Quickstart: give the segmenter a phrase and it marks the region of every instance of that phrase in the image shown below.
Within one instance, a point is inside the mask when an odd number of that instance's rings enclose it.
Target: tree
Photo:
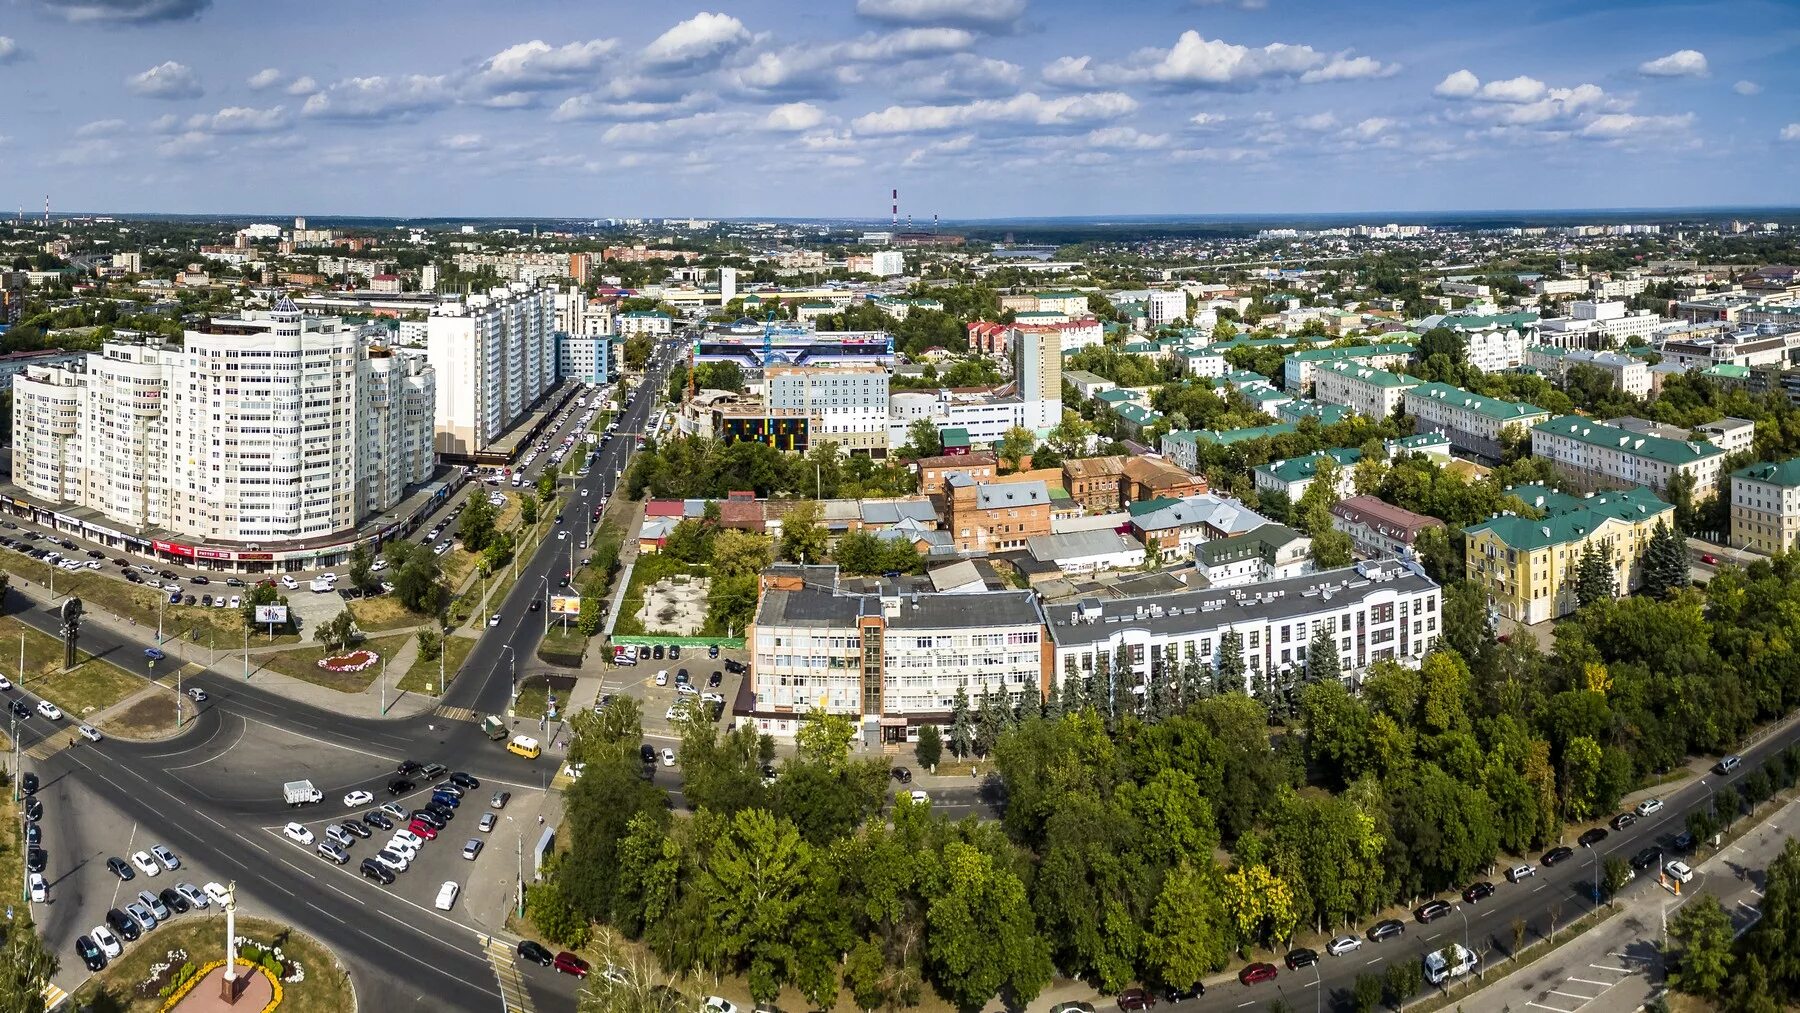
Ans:
[[[528,526],[536,524],[538,517],[538,501],[530,497],[523,497],[520,502],[521,518],[524,524]]]
[[[819,502],[807,500],[792,504],[782,517],[781,558],[793,562],[822,562],[826,557],[827,533],[821,523],[823,512]]]
[[[935,422],[929,418],[921,418],[910,424],[907,429],[908,441],[901,453],[905,456],[916,458],[934,457],[942,453],[942,445],[940,432]]]
[[[330,650],[339,650],[347,646],[356,630],[355,616],[346,608],[331,620],[317,626],[314,631],[315,638]]]
[[[850,531],[842,536],[833,550],[832,557],[845,574],[865,575],[884,573],[886,552],[883,540],[872,533],[864,530]]]
[[[443,592],[439,557],[433,554],[429,548],[415,543],[400,541],[390,544],[386,552],[395,589],[394,595],[410,612],[430,614],[437,612]]]
[[[1349,535],[1334,528],[1328,528],[1313,537],[1311,549],[1314,565],[1319,569],[1333,569],[1347,566],[1353,561],[1353,543]]]
[[[371,568],[371,558],[365,545],[360,543],[353,548],[349,562],[349,578],[354,588],[366,592],[379,588],[379,582]]]
[[[1643,566],[1643,592],[1653,597],[1663,597],[1672,590],[1688,587],[1690,582],[1687,549],[1682,539],[1671,526],[1664,522],[1659,522],[1645,551]]]
[[[1018,471],[1036,444],[1036,435],[1029,430],[1019,426],[1013,426],[1005,432],[997,447],[998,457],[1011,470]]]
[[[1762,963],[1776,992],[1791,1002],[1800,992],[1800,840],[1790,838],[1785,842],[1781,852],[1768,867],[1764,895],[1760,904],[1762,916],[1745,937],[1745,950]]]
[[[1169,872],[1156,901],[1144,941],[1145,958],[1155,978],[1167,985],[1185,988],[1225,966],[1230,954],[1231,928],[1221,903],[1218,867],[1203,857],[1198,865],[1183,862]]]
[[[938,726],[934,724],[925,724],[920,727],[915,748],[915,755],[918,763],[927,770],[934,769],[940,760],[943,749],[943,736]]]
[[[1370,971],[1357,974],[1352,987],[1352,1007],[1355,1013],[1373,1013],[1381,1003],[1384,988],[1381,976]]]
[[[1234,630],[1229,630],[1220,637],[1218,677],[1225,691],[1241,691],[1244,686],[1245,667],[1242,652],[1242,637]]]
[[[481,552],[495,535],[495,510],[485,495],[477,494],[466,498],[458,525],[458,533],[465,549],[471,552]]]
[[[1608,857],[1604,864],[1602,878],[1602,899],[1611,904],[1629,880],[1631,872],[1629,867],[1622,859],[1615,857]]]
[[[794,825],[763,810],[750,809],[737,813],[721,846],[715,847],[700,875],[699,890],[706,899],[719,955],[737,966],[747,969],[752,996],[761,1004],[773,1003],[783,984],[794,979],[794,931],[812,860],[811,849],[803,843]]]
[[[769,567],[773,561],[773,542],[767,537],[733,529],[720,530],[713,538],[710,547],[710,569],[715,575],[732,576],[754,575]]]
[[[1576,598],[1579,607],[1585,607],[1596,602],[1612,600],[1616,595],[1616,583],[1614,578],[1611,548],[1607,547],[1603,549],[1596,547],[1595,543],[1589,542],[1584,548],[1579,558],[1576,577]]]
[[[1689,903],[1669,922],[1668,930],[1672,951],[1668,955],[1670,964],[1667,979],[1671,987],[1683,992],[1704,997],[1716,997],[1729,977],[1733,961],[1732,947],[1733,935],[1730,919],[1715,897],[1703,894]]]
[[[1398,1009],[1419,992],[1423,984],[1423,970],[1421,961],[1417,959],[1402,959],[1389,964],[1385,969],[1384,976],[1385,991],[1389,1002]]]
[[[978,1009],[1004,989],[1021,1007],[1033,1001],[1054,973],[1048,944],[1038,932],[1023,884],[1014,873],[999,866],[992,856],[959,841],[946,844],[927,875],[929,897],[925,915],[927,966],[942,994],[961,1009]]]
[[[1256,864],[1233,869],[1223,876],[1221,895],[1223,907],[1239,949],[1245,950],[1252,945],[1270,946],[1290,938],[1297,924],[1292,892],[1287,883],[1276,876],[1264,865]]]
[[[1341,666],[1336,635],[1321,627],[1314,635],[1309,645],[1306,660],[1306,678],[1312,682],[1333,681],[1341,678]]]
[[[539,499],[544,502],[548,502],[555,498],[556,490],[556,475],[554,470],[546,469],[537,482],[536,489]]]
[[[45,948],[28,910],[21,910],[4,929],[5,938],[0,946],[0,1009],[12,1013],[40,1013],[45,1007],[43,991],[50,978],[57,973],[59,966],[57,957]]]
[[[950,743],[951,753],[960,758],[967,758],[973,750],[975,734],[975,729],[968,696],[964,685],[958,684],[953,701]]]

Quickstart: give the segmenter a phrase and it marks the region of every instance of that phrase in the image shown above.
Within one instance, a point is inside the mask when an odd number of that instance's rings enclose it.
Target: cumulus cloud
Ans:
[[[1228,117],[1221,114],[1206,112],[1199,112],[1189,118],[1188,123],[1193,126],[1204,129],[1216,128],[1228,120]]]
[[[1733,86],[1733,91],[1737,94],[1743,96],[1753,96],[1761,93],[1763,89],[1761,85],[1755,82],[1748,80],[1739,80]]]
[[[554,47],[541,40],[533,40],[508,47],[483,61],[469,79],[469,87],[479,94],[503,100],[518,93],[559,89],[578,85],[593,78],[618,46],[616,39],[593,39]]]
[[[769,112],[762,123],[764,127],[771,130],[786,132],[801,132],[813,129],[823,123],[826,117],[822,109],[810,103],[796,102],[778,106]]]
[[[289,84],[285,90],[287,94],[297,96],[309,96],[318,91],[319,87],[314,78],[303,75]]]
[[[1474,96],[1480,88],[1480,82],[1476,75],[1466,69],[1459,69],[1445,77],[1434,89],[1434,94],[1446,98],[1469,98]]]
[[[103,119],[85,124],[75,131],[77,137],[89,137],[102,136],[118,132],[127,126],[123,119]]]
[[[1359,121],[1355,124],[1346,128],[1346,134],[1355,138],[1367,140],[1372,140],[1386,135],[1397,125],[1395,121],[1389,118],[1377,117],[1370,117]]]
[[[763,96],[822,97],[835,95],[844,86],[862,80],[860,66],[887,65],[964,54],[976,42],[973,33],[952,27],[906,28],[886,34],[868,34],[852,40],[826,44],[796,45],[765,51],[731,73],[731,81],[738,90]]]
[[[1018,65],[1004,60],[960,52],[937,62],[936,70],[921,74],[908,73],[900,84],[910,94],[941,99],[998,97],[1016,92],[1023,78],[1023,69]]]
[[[168,61],[127,79],[125,86],[134,93],[146,97],[169,100],[190,99],[199,97],[205,93],[196,74],[191,68],[174,61]]]
[[[667,30],[644,49],[643,58],[649,65],[666,68],[693,68],[711,63],[753,41],[751,33],[737,18],[721,13],[701,12]]]
[[[15,40],[6,36],[0,36],[0,64],[8,62],[19,55],[20,50]]]
[[[623,144],[653,147],[703,134],[713,136],[738,130],[743,126],[742,118],[720,113],[707,112],[673,119],[615,124],[602,133],[601,139],[604,144]]]
[[[711,97],[703,93],[694,92],[670,96],[652,93],[648,98],[632,97],[628,88],[620,88],[616,82],[604,90],[568,97],[551,113],[551,120],[559,122],[581,121],[622,122],[654,119],[692,114],[710,102]]]
[[[286,128],[291,121],[284,106],[279,105],[266,109],[247,107],[226,107],[211,115],[199,114],[189,118],[186,125],[188,131],[215,134],[259,134],[275,132]]]
[[[1131,96],[1118,92],[1098,92],[1047,99],[1032,92],[1025,92],[1008,99],[978,101],[957,105],[892,106],[857,118],[852,124],[856,132],[865,135],[881,135],[945,131],[980,124],[1056,127],[1082,126],[1116,119],[1136,111],[1138,104]]]
[[[73,23],[139,24],[155,22],[185,20],[196,18],[211,6],[211,0],[38,0],[38,5],[43,9]]]
[[[1478,100],[1518,104],[1535,102],[1543,98],[1547,91],[1547,87],[1543,81],[1522,75],[1511,79],[1492,81],[1484,84],[1474,97]]]
[[[1189,29],[1167,50],[1151,48],[1140,51],[1123,64],[1102,64],[1087,56],[1058,58],[1043,69],[1045,82],[1063,87],[1084,88],[1131,83],[1151,83],[1174,89],[1245,90],[1270,81],[1295,81],[1305,84],[1384,77],[1399,71],[1399,66],[1345,52],[1326,53],[1304,44],[1273,43],[1256,48],[1209,38]]]
[[[1324,132],[1335,128],[1338,124],[1337,119],[1333,113],[1328,111],[1312,115],[1301,117],[1292,121],[1292,125],[1299,129],[1311,132]]]
[[[1781,130],[1779,136],[1782,141],[1791,142],[1800,141],[1800,123],[1790,123]]]
[[[1618,140],[1651,135],[1660,136],[1685,132],[1693,125],[1695,118],[1693,114],[1687,113],[1677,115],[1643,116],[1626,113],[1610,113],[1597,116],[1588,121],[1581,131],[1582,136],[1607,140]]]
[[[438,146],[443,149],[454,151],[475,151],[483,149],[486,145],[483,136],[478,133],[460,133],[441,137],[438,142]]]
[[[1116,126],[1095,129],[1082,137],[1083,143],[1095,148],[1119,150],[1156,150],[1168,147],[1171,137],[1165,133],[1154,134],[1142,132],[1130,126]]]
[[[253,90],[263,90],[274,86],[280,82],[283,76],[282,72],[277,68],[272,67],[263,69],[247,79],[247,85]]]
[[[1008,29],[1016,25],[1027,9],[1027,0],[857,0],[855,12],[866,18],[890,23],[959,25],[988,30]]]
[[[1701,52],[1690,49],[1684,49],[1640,64],[1638,70],[1640,74],[1653,77],[1703,77],[1708,75],[1709,69],[1706,57]]]
[[[412,75],[391,77],[378,75],[343,79],[312,95],[301,108],[302,115],[311,118],[367,122],[408,119],[448,106],[453,97],[444,76]]]

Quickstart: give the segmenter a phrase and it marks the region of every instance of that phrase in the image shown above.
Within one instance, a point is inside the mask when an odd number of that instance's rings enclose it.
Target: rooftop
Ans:
[[[1592,446],[1606,448],[1672,465],[1682,465],[1725,454],[1724,450],[1709,443],[1680,440],[1638,433],[1579,416],[1570,415],[1552,418],[1533,427],[1533,432],[1567,437]]]
[[[1358,462],[1363,454],[1358,448],[1338,448],[1303,456],[1276,461],[1254,468],[1255,472],[1268,475],[1284,485],[1302,481],[1309,481],[1315,477],[1318,469],[1328,455],[1342,467],[1347,467]]]
[[[1733,477],[1755,482],[1775,485],[1786,488],[1800,486],[1800,457],[1780,462],[1760,462],[1733,472]]]
[[[1584,538],[1611,519],[1635,522],[1654,519],[1675,508],[1644,487],[1600,493],[1577,497],[1539,485],[1523,485],[1506,490],[1529,505],[1547,512],[1545,519],[1537,520],[1512,514],[1501,514],[1465,528],[1465,534],[1472,536],[1482,531],[1490,532],[1510,548],[1528,551],[1567,543]]]
[[[1547,411],[1529,403],[1518,403],[1477,395],[1463,389],[1438,382],[1421,383],[1407,392],[1408,399],[1419,398],[1429,399],[1449,406],[1476,413],[1501,422],[1526,420],[1534,417],[1548,415]]]
[[[887,626],[892,629],[945,629],[1042,624],[1034,594],[1025,590],[961,594],[903,593],[890,594],[855,594],[810,585],[800,590],[766,590],[758,606],[756,622],[759,626],[838,628],[854,626],[859,618],[887,614]]]

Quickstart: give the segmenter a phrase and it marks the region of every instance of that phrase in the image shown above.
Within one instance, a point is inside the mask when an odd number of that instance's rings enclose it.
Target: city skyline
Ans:
[[[4,125],[0,194],[33,213],[47,192],[56,206],[96,211],[452,216],[884,216],[892,187],[914,220],[1044,216],[1772,205],[1800,201],[1800,184],[1771,167],[1800,149],[1792,54],[1800,37],[1800,13],[1777,3],[1458,4],[1453,11],[1401,1],[1346,8],[1303,0],[1171,0],[1093,19],[1082,4],[1052,0],[843,0],[797,18],[794,5],[750,0],[657,10],[555,1],[499,14],[468,2],[435,4],[431,21],[329,1],[289,11],[197,0],[17,0],[0,41],[0,83],[22,99]]]

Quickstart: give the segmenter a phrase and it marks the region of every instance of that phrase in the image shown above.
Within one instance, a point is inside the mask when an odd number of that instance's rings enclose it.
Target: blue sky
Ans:
[[[308,0],[0,0],[0,205],[91,210],[294,214],[631,216],[886,215],[890,187],[920,220],[1022,215],[1800,204],[1800,3],[1790,0],[1503,2],[1464,0],[704,0],[704,6],[600,0]]]

